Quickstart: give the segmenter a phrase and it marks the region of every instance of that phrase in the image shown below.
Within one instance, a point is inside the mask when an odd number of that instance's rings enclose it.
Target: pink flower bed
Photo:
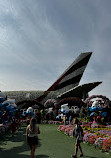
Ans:
[[[102,150],[103,152],[107,152],[111,151],[111,126],[106,126],[106,127],[101,125],[99,126],[94,126],[93,124],[92,129],[90,124],[85,124],[83,125],[82,126],[84,130],[84,132],[83,143],[94,144],[96,148]],[[73,135],[73,131],[74,125],[61,125],[58,127],[58,131],[60,131],[67,135],[71,136]],[[87,129],[88,127],[88,131]]]

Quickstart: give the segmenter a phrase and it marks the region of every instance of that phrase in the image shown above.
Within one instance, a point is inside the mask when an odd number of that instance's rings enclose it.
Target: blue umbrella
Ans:
[[[13,111],[13,109],[12,105],[10,105],[6,107],[6,110],[9,111]]]
[[[13,111],[9,111],[9,115],[13,116],[14,115]]]
[[[2,97],[0,97],[0,102],[1,104],[4,100],[4,98]]]
[[[95,113],[96,112],[92,112],[90,115],[90,117],[94,115]]]
[[[5,108],[7,106],[9,106],[9,103],[4,103]]]
[[[107,116],[107,112],[102,112],[101,115],[102,113],[102,117],[106,117]]]
[[[1,102],[0,104],[0,109],[4,108],[3,107],[3,104]]]
[[[101,111],[104,109],[100,107],[99,108],[98,106],[98,110]]]
[[[93,112],[96,111],[102,111],[104,109],[100,107],[89,107],[89,110]]]
[[[58,119],[62,116],[59,115],[55,117],[57,118],[55,119]]]

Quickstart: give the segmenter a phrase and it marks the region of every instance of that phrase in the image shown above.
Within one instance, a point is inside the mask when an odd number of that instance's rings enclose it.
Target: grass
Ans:
[[[36,155],[35,158],[66,158],[71,157],[70,155],[74,153],[74,147],[75,139],[73,139],[70,137],[65,135],[60,132],[57,131],[57,129],[58,125],[51,125],[39,124],[41,133],[39,136],[39,144],[36,150],[35,155]],[[29,147],[26,143],[25,133],[26,127],[26,125],[23,125],[21,129],[19,129],[18,133],[17,131],[14,137],[12,139],[10,131],[8,134],[2,137],[2,140],[0,140],[0,158],[22,158],[20,157],[29,158],[30,156],[30,151]],[[82,146],[84,154],[84,158],[110,158],[111,156],[111,154],[107,154],[103,153],[98,150],[94,148],[94,146],[81,143]]]

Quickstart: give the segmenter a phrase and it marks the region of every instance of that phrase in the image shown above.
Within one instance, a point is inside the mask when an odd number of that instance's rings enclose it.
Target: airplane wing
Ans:
[[[43,95],[36,99],[38,101],[42,101],[49,93],[53,91],[54,93],[58,95],[67,91],[75,87],[76,86],[78,86],[80,81],[85,69],[92,54],[92,52],[88,52],[84,53],[81,53],[74,61],[63,73],[49,88],[45,91]]]
[[[74,97],[81,98],[81,100],[84,96],[85,95],[89,94],[87,93],[89,92],[103,82],[101,82],[100,80],[100,82],[96,82],[88,83],[81,85],[75,87],[57,96],[57,98],[62,99],[63,98],[70,97]]]

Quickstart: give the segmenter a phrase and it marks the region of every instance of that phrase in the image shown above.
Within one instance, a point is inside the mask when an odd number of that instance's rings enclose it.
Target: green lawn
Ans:
[[[35,158],[70,158],[74,151],[74,145],[75,139],[72,139],[72,138],[61,133],[57,131],[57,125],[47,125],[41,124],[40,127],[41,134],[39,136],[39,144],[36,150],[35,155],[36,155]],[[6,135],[2,137],[2,140],[0,140],[0,158],[21,158],[21,157],[25,158],[29,158],[30,152],[28,145],[26,143],[25,134],[26,126],[24,126],[17,132],[16,133],[14,138],[12,138],[10,132]],[[82,146],[84,154],[84,158],[110,158],[111,156],[111,154],[107,154],[103,153],[96,149],[91,144],[91,146],[81,143]]]

